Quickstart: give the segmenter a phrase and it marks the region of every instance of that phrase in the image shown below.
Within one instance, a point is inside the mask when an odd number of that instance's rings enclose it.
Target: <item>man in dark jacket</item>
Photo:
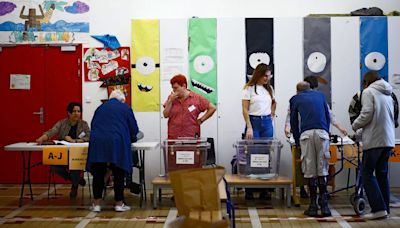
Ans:
[[[302,170],[304,174],[304,178],[308,178],[310,194],[310,203],[309,207],[303,214],[314,217],[318,215],[318,208],[316,203],[317,195],[317,182],[321,199],[321,212],[322,216],[332,216],[328,206],[327,191],[327,180],[329,164],[328,163],[330,157],[329,148],[329,133],[330,119],[329,108],[326,102],[325,96],[320,92],[311,90],[308,82],[301,82],[297,84],[297,94],[290,99],[290,122],[293,135],[297,146],[301,147]],[[301,121],[298,120],[300,116]]]

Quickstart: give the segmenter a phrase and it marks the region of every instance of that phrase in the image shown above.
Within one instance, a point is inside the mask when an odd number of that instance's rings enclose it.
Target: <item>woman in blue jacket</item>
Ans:
[[[91,135],[89,143],[88,157],[86,167],[93,175],[93,186],[94,202],[91,210],[94,212],[100,212],[101,208],[100,204],[104,187],[104,178],[108,167],[112,170],[114,177],[114,187],[115,211],[120,212],[130,210],[130,207],[124,204],[124,178],[126,173],[132,173],[132,160],[131,143],[137,141],[136,135],[139,131],[135,117],[131,108],[125,104],[125,97],[121,90],[114,90],[110,95],[110,99],[96,110],[91,125]]]

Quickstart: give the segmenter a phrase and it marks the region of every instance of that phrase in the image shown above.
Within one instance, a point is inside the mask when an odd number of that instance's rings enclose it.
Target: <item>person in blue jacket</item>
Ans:
[[[317,181],[321,200],[321,212],[322,216],[332,216],[328,206],[327,191],[327,180],[329,164],[328,164],[330,156],[329,149],[329,135],[330,117],[329,108],[326,102],[325,96],[320,92],[311,90],[309,82],[301,82],[297,84],[297,94],[290,99],[290,122],[293,135],[296,145],[301,147],[302,170],[304,174],[304,178],[307,178],[309,182],[310,200],[310,204],[308,209],[303,214],[313,217],[318,216],[318,208],[316,203],[317,195]]]
[[[111,169],[114,176],[114,187],[115,211],[120,212],[130,210],[130,207],[124,204],[124,178],[126,173],[132,173],[132,160],[131,143],[137,141],[136,137],[139,131],[138,126],[133,111],[125,102],[125,97],[122,91],[118,90],[114,90],[110,95],[109,101],[101,105],[95,112],[91,125],[91,134],[89,144],[88,155],[86,169],[92,173],[93,177],[93,188],[94,202],[91,210],[94,212],[101,212],[101,205],[100,207],[104,186],[104,178],[107,171],[107,166]]]

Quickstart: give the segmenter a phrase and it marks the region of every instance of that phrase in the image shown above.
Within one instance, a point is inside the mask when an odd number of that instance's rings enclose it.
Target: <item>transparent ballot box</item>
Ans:
[[[279,173],[280,156],[282,145],[280,141],[275,139],[254,139],[252,140],[238,140],[234,146],[236,147],[237,164],[238,174],[242,176],[250,178],[269,179],[276,177]]]
[[[176,170],[194,168],[199,168],[203,167],[206,163],[207,157],[207,151],[210,147],[210,143],[208,143],[206,139],[200,138],[184,138],[180,139],[170,139],[163,142],[165,173]]]

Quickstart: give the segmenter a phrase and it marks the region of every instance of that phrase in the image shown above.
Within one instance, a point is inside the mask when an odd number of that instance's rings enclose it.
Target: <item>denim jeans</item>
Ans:
[[[271,115],[263,116],[255,116],[249,115],[249,116],[253,131],[253,139],[266,138],[272,138],[273,136],[273,130],[272,119]],[[263,188],[262,189],[248,188],[246,188],[246,194],[251,194],[256,191],[260,191],[264,193],[268,190]],[[245,134],[247,131],[247,126],[245,129]]]
[[[253,116],[251,115],[249,116],[253,131],[253,137],[254,139],[263,138],[272,138],[273,136],[273,130],[272,119],[271,115],[263,116]],[[247,132],[247,126],[245,129],[245,132]]]
[[[365,191],[371,208],[372,213],[385,210],[390,213],[389,201],[390,193],[388,177],[388,161],[391,151],[391,147],[382,147],[365,150],[363,152],[362,169],[362,178],[364,186]]]

